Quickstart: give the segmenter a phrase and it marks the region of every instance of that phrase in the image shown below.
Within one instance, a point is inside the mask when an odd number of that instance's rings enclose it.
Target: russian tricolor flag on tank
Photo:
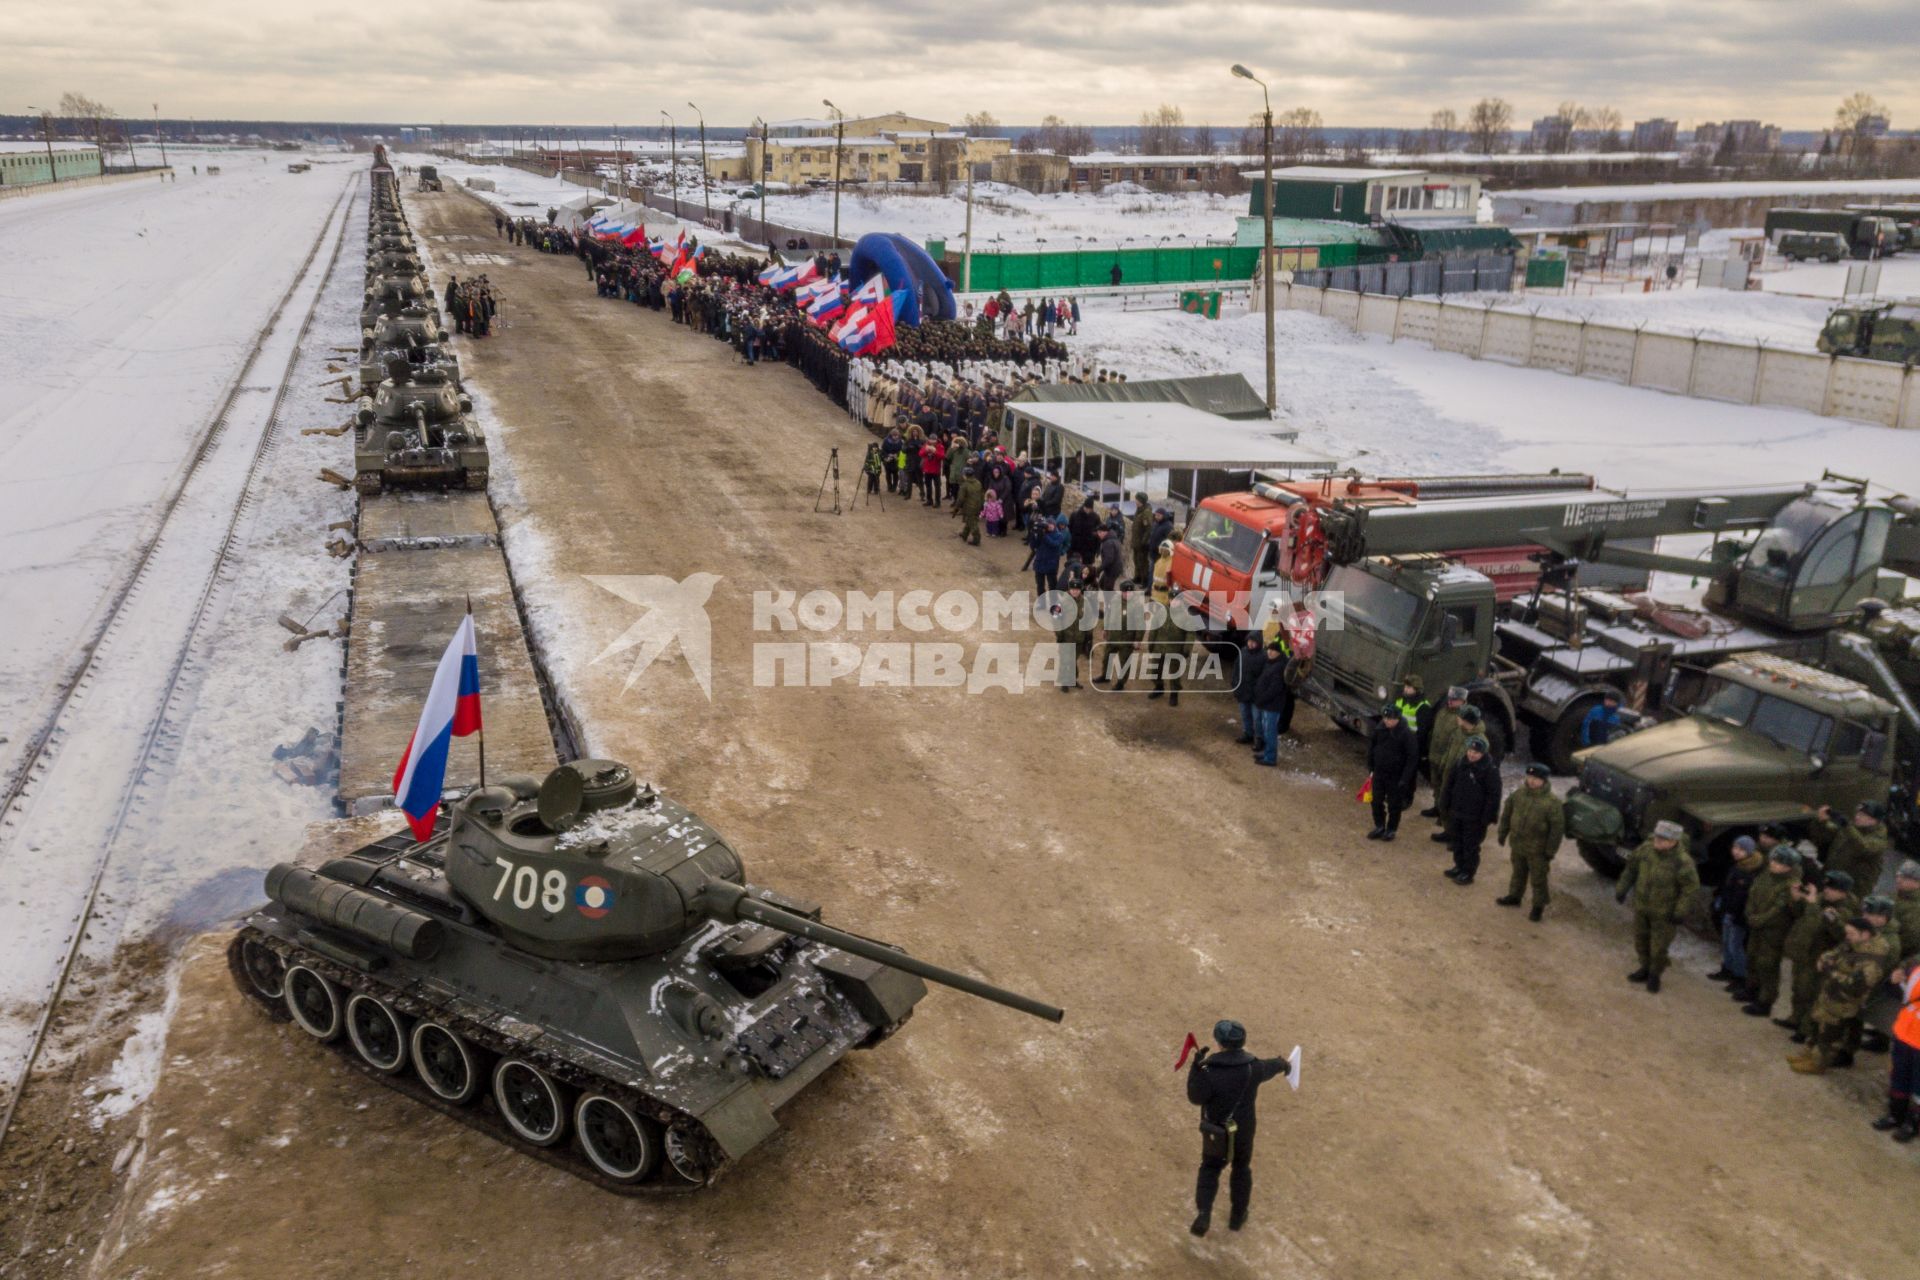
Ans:
[[[473,615],[466,613],[436,669],[418,725],[395,773],[394,802],[406,815],[416,840],[425,840],[431,835],[445,783],[446,769],[452,738],[477,733],[482,727],[476,633]]]

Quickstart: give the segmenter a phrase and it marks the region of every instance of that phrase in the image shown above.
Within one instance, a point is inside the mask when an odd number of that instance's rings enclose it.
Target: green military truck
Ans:
[[[1880,360],[1903,364],[1920,363],[1920,304],[1909,302],[1890,302],[1870,305],[1843,305],[1832,312],[1817,340],[1817,348],[1824,353]]]
[[[1898,252],[1901,243],[1899,224],[1892,218],[1849,210],[1772,208],[1765,215],[1764,230],[1769,240],[1777,244],[1789,233],[1835,233],[1845,238],[1853,257],[1863,259],[1884,257]]]
[[[1886,801],[1895,788],[1895,743],[1900,730],[1897,707],[1859,682],[1773,654],[1754,652],[1705,670],[1677,673],[1668,704],[1687,706],[1686,714],[1577,754],[1578,782],[1566,799],[1566,825],[1584,860],[1606,876],[1620,873],[1626,854],[1662,820],[1675,820],[1686,829],[1704,881],[1717,884],[1730,863],[1731,842],[1772,822],[1803,829],[1822,804],[1844,814],[1864,800]]]

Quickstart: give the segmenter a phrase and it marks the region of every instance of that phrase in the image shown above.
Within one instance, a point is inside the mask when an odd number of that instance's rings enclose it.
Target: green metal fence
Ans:
[[[1127,249],[1101,249],[1057,252],[974,253],[970,281],[962,280],[964,256],[951,249],[951,241],[929,240],[928,252],[943,264],[958,286],[974,292],[1056,290],[1111,286],[1113,266],[1121,267],[1121,286],[1242,281],[1253,277],[1262,250],[1257,246],[1196,245]],[[1363,260],[1362,246],[1343,242],[1314,246],[1276,245],[1276,250],[1317,250],[1317,266],[1351,266]]]

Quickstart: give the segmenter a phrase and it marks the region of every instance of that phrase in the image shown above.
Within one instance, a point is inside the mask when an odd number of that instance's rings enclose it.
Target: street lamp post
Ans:
[[[57,183],[58,177],[54,153],[51,143],[51,113],[43,109],[29,105],[28,111],[39,111],[42,117],[43,135],[49,162],[49,181]]]
[[[663,109],[660,114],[668,120],[670,132],[670,159],[669,176],[673,194],[673,210],[676,220],[680,217],[678,190],[677,159],[677,128],[671,115]]]
[[[689,101],[688,106],[696,111],[699,121],[699,129],[701,164],[701,181],[703,200],[703,213],[706,220],[710,222],[711,218],[710,195],[707,176],[707,156],[704,126],[704,116],[696,105]]]
[[[770,125],[762,118],[756,117],[754,123],[760,127],[762,144],[757,185],[760,193],[760,228],[761,236],[770,251],[773,247],[772,240],[766,225],[766,191],[768,176],[771,169],[769,142]]]
[[[1273,197],[1273,117],[1267,85],[1241,64],[1234,64],[1231,69],[1233,75],[1251,80],[1260,85],[1263,93],[1264,157],[1263,217],[1264,247],[1262,266],[1266,353],[1266,402],[1270,417],[1277,411],[1277,389],[1274,306]]]
[[[836,251],[840,245],[840,207],[842,154],[844,138],[844,112],[828,100],[823,99],[823,104],[834,113],[836,124],[834,160],[834,200],[833,247]]]
[[[156,129],[156,137],[161,153],[163,169],[169,166],[163,135],[161,131],[156,101],[153,106]]]

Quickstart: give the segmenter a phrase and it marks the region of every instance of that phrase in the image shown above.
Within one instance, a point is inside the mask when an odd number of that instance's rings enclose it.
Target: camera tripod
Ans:
[[[842,497],[839,452],[837,447],[832,447],[814,507],[816,513],[821,512],[828,484],[832,485],[833,493],[831,514],[844,514]],[[865,505],[871,505],[877,495],[882,509],[884,509],[884,494],[867,490],[863,487],[859,492],[864,493]],[[861,483],[864,487],[865,480],[863,463]]]

